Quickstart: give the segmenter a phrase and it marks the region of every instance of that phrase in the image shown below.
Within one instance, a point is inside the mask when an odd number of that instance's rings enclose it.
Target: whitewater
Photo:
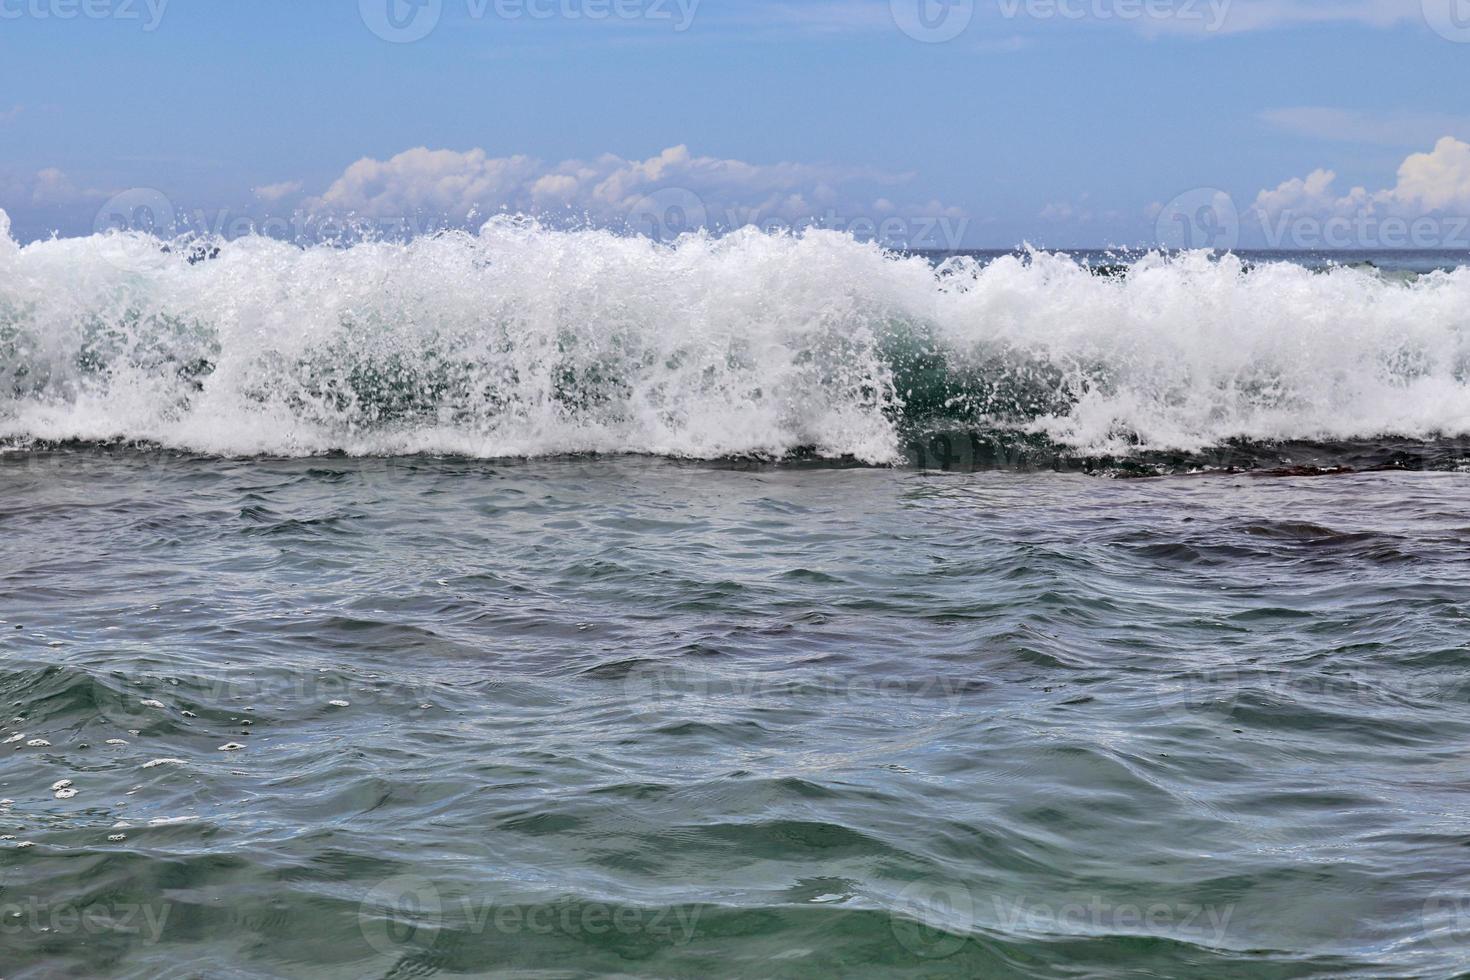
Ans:
[[[488,459],[602,452],[691,458],[821,456],[883,465],[903,462],[905,438],[935,430],[1018,433],[1078,455],[1200,451],[1227,443],[1398,438],[1429,440],[1470,434],[1470,268],[1397,278],[1370,268],[1309,269],[1293,262],[1255,262],[1233,255],[1147,253],[1109,271],[1067,254],[1036,251],[989,260],[899,254],[838,232],[690,234],[669,245],[593,229],[555,230],[523,218],[496,217],[476,232],[309,248],[260,236],[199,244],[126,232],[16,244],[0,211],[0,439],[12,445],[74,441],[139,443],[228,456],[444,454]]]

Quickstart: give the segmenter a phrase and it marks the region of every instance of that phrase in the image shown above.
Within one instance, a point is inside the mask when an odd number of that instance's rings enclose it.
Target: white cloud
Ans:
[[[1398,113],[1374,113],[1324,107],[1304,106],[1270,109],[1260,114],[1263,120],[1284,130],[1319,139],[1393,146],[1417,146],[1432,142],[1446,134],[1470,139],[1470,117],[1459,117],[1441,113],[1408,112]]]
[[[384,162],[366,157],[353,164],[319,197],[311,200],[309,205],[323,209],[346,211],[373,217],[397,217],[425,212],[462,216],[475,207],[495,209],[515,195],[539,172],[535,161],[526,157],[492,158],[481,148],[462,153],[421,147],[405,151]]]
[[[20,207],[44,207],[68,205],[99,199],[106,196],[105,192],[94,189],[78,188],[69,176],[58,168],[48,167],[27,175],[10,175],[0,174],[0,202]]]
[[[566,204],[575,198],[579,185],[578,177],[565,174],[549,174],[536,180],[531,187],[531,194],[535,202],[539,204],[549,203]]]
[[[1398,185],[1393,192],[1394,197],[1401,202],[1432,210],[1455,210],[1461,213],[1470,212],[1470,144],[1446,136],[1438,142],[1432,152],[1413,154],[1406,159],[1398,171]]]
[[[16,105],[7,110],[0,110],[0,124],[8,123],[20,117],[24,111],[24,107],[20,105]]]
[[[569,160],[549,165],[528,156],[492,157],[483,148],[460,151],[414,148],[385,160],[365,158],[354,163],[320,195],[306,200],[307,208],[391,219],[430,214],[461,218],[473,212],[485,214],[503,210],[546,216],[586,217],[594,221],[622,221],[652,203],[661,208],[667,202],[703,211],[710,224],[726,226],[776,219],[798,223],[827,215],[918,215],[956,218],[960,213],[937,202],[904,206],[894,204],[889,194],[875,198],[868,190],[906,184],[914,175],[796,163],[753,164],[741,160],[694,155],[682,144],[643,160],[631,160],[607,153],[592,160]]]
[[[68,203],[77,199],[81,193],[63,171],[57,168],[46,168],[37,172],[32,183],[32,201],[36,204],[51,204]]]
[[[268,203],[276,203],[293,195],[300,193],[303,188],[303,182],[298,181],[286,181],[260,186],[252,189],[255,196]]]
[[[1319,169],[1305,177],[1288,180],[1273,189],[1260,191],[1254,203],[1254,210],[1272,221],[1284,214],[1326,217],[1368,214],[1416,217],[1436,212],[1470,215],[1470,144],[1446,135],[1440,139],[1431,152],[1411,154],[1400,165],[1395,186],[1374,191],[1358,186],[1340,194],[1335,188],[1336,176],[1333,170]]]
[[[1283,182],[1274,189],[1259,191],[1252,208],[1257,212],[1273,219],[1283,214],[1329,215],[1355,212],[1371,205],[1372,201],[1366,190],[1361,187],[1353,188],[1347,195],[1339,197],[1333,187],[1337,174],[1332,170],[1318,169],[1304,178],[1294,178]]]

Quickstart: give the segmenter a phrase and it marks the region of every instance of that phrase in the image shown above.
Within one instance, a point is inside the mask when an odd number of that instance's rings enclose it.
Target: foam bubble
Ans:
[[[896,256],[840,233],[687,235],[671,246],[599,231],[555,231],[504,218],[477,233],[304,249],[261,237],[223,243],[217,258],[190,264],[187,247],[129,234],[38,242],[21,248],[0,234],[0,437],[144,441],[211,453],[300,455],[339,450],[358,455],[442,453],[484,457],[627,451],[686,457],[787,454],[799,448],[876,463],[899,461],[905,427],[935,420],[1024,429],[1080,451],[1196,450],[1236,438],[1259,440],[1451,435],[1470,433],[1469,269],[1405,281],[1345,267],[1318,274],[1292,264],[1244,265],[1199,254],[1145,256],[1121,276],[1097,276],[1069,257],[1042,253],[981,263]],[[111,262],[102,245],[128,258]]]

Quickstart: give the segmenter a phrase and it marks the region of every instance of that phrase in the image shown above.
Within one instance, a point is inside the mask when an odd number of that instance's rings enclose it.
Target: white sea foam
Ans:
[[[53,240],[20,247],[0,233],[0,438],[138,440],[212,453],[301,455],[336,450],[362,455],[428,452],[494,457],[596,451],[707,457],[743,454],[778,456],[803,447],[873,462],[896,462],[920,404],[937,404],[960,424],[1020,427],[1082,451],[1204,448],[1234,437],[1261,440],[1470,434],[1470,269],[1401,281],[1346,267],[1319,274],[1288,263],[1245,268],[1235,257],[1147,255],[1121,277],[1097,276],[1067,256],[1040,254],[981,263],[895,256],[834,231],[772,236],[747,229],[721,238],[687,236],[672,247],[597,231],[557,231],[499,218],[477,233],[306,249],[260,237],[223,243],[217,258],[189,264],[187,248],[132,234]]]

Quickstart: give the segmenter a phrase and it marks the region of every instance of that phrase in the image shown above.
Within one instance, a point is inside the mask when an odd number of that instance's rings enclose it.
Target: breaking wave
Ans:
[[[1068,255],[1039,252],[987,261],[898,255],[839,233],[690,235],[670,246],[595,230],[553,231],[523,219],[496,218],[476,233],[306,249],[260,236],[203,244],[116,233],[17,246],[0,211],[0,438],[12,441],[140,442],[222,455],[393,454],[440,453],[492,458],[580,453],[645,453],[687,458],[825,456],[879,464],[903,461],[909,440],[928,432],[1006,433],[1077,456],[1129,457],[1152,452],[1196,453],[1227,444],[1394,438],[1428,440],[1470,434],[1470,268],[1397,279],[1354,267],[1315,272],[1288,262],[1249,266],[1237,256],[1148,254],[1105,275]]]

